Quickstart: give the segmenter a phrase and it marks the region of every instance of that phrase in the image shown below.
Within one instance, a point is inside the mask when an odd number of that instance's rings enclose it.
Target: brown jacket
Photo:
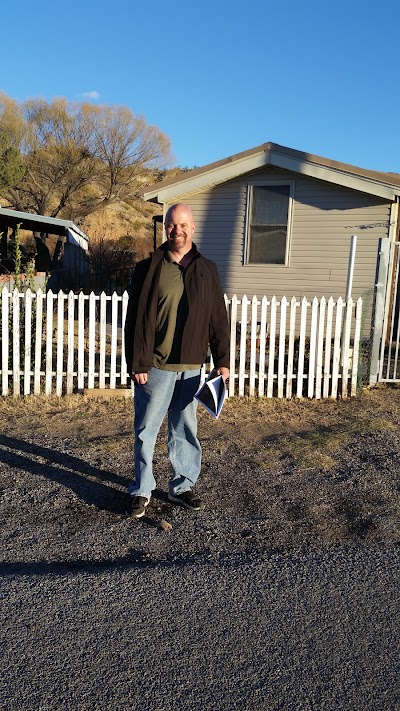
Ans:
[[[189,311],[182,338],[180,363],[189,364],[205,363],[209,344],[215,367],[230,367],[229,355],[230,335],[225,303],[216,265],[201,255],[193,243],[194,257],[183,273]],[[148,372],[152,367],[158,294],[158,286],[161,268],[161,261],[168,244],[164,243],[148,258],[138,263],[134,272],[131,285],[125,327],[125,353],[129,375],[135,373]]]

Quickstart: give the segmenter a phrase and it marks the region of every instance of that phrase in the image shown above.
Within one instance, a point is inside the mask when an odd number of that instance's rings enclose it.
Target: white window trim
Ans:
[[[292,234],[292,216],[294,200],[295,180],[263,180],[251,180],[247,185],[246,208],[245,236],[244,253],[244,265],[256,267],[286,267],[290,266],[290,258]],[[253,263],[249,261],[250,241],[249,237],[250,221],[252,202],[253,186],[275,186],[277,185],[285,185],[289,186],[289,200],[288,209],[287,232],[286,248],[285,255],[285,264]]]

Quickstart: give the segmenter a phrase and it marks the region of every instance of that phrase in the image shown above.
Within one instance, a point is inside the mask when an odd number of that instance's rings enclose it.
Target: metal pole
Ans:
[[[375,289],[373,309],[373,321],[371,327],[371,339],[372,343],[370,367],[369,380],[369,385],[377,383],[381,375],[382,365],[382,356],[384,351],[385,335],[387,324],[387,310],[384,305],[387,300],[387,289],[390,282],[390,267],[391,259],[390,240],[387,238],[381,238],[379,242],[377,267],[375,281]]]
[[[347,278],[346,293],[345,301],[346,305],[346,310],[348,302],[351,297],[354,268],[357,238],[356,234],[351,236],[351,241],[349,257]],[[345,334],[344,323],[342,324],[341,347],[341,358],[340,358],[342,378],[344,377],[344,374],[348,367],[348,363],[345,363],[344,343],[345,339]]]
[[[355,258],[357,239],[357,235],[351,235],[351,241],[349,257],[348,270],[347,278],[346,295],[346,302],[351,298],[353,277],[354,271]]]

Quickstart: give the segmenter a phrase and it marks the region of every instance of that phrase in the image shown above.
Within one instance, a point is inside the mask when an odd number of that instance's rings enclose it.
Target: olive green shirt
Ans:
[[[173,259],[171,252],[167,250],[162,260],[159,285],[156,324],[155,341],[153,355],[153,366],[160,369],[178,372],[200,368],[200,364],[180,364],[180,359],[182,336],[188,313],[188,304],[184,284],[184,267]]]

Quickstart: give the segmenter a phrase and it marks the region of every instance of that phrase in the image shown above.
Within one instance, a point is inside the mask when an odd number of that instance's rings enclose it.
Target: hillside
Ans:
[[[144,258],[153,250],[154,238],[154,229],[153,216],[162,214],[162,206],[147,202],[139,197],[129,201],[121,200],[96,211],[77,223],[82,230],[88,235],[90,242],[91,259],[97,262],[100,256],[102,266],[104,261],[109,262],[112,252],[112,262],[119,261],[117,254],[121,253],[122,264],[126,266],[129,254],[133,255],[134,260]],[[30,256],[36,254],[36,246],[32,232],[21,230],[20,235],[20,240],[23,253],[23,265],[27,262]],[[147,174],[144,184],[150,184],[162,179],[176,175],[189,169],[176,167],[169,170],[157,172],[157,179],[154,173]],[[53,256],[57,240],[56,236],[50,235],[45,243]],[[162,224],[157,223],[157,243],[161,243],[163,232]],[[15,208],[4,197],[2,203],[4,207]],[[4,260],[4,265],[8,271],[14,268]],[[9,240],[9,256],[14,248]],[[71,218],[61,213],[57,217]],[[105,249],[104,242],[110,243]]]
[[[107,239],[121,241],[128,237],[137,238],[153,238],[153,223],[152,219],[153,215],[162,213],[162,207],[153,203],[148,203],[139,199],[129,204],[123,201],[116,203],[91,214],[80,223],[81,229],[92,239],[103,237]]]
[[[162,206],[138,198],[129,202],[121,201],[91,214],[81,222],[80,226],[92,241],[103,238],[119,242],[121,246],[128,248],[137,248],[137,240],[142,240],[146,243],[142,248],[144,252],[153,245],[153,216],[162,214]],[[158,176],[160,180],[178,175],[189,170],[188,168],[175,167],[168,170],[159,172]],[[161,240],[162,227],[158,224],[157,235],[157,242]],[[150,182],[156,182],[153,177]]]

